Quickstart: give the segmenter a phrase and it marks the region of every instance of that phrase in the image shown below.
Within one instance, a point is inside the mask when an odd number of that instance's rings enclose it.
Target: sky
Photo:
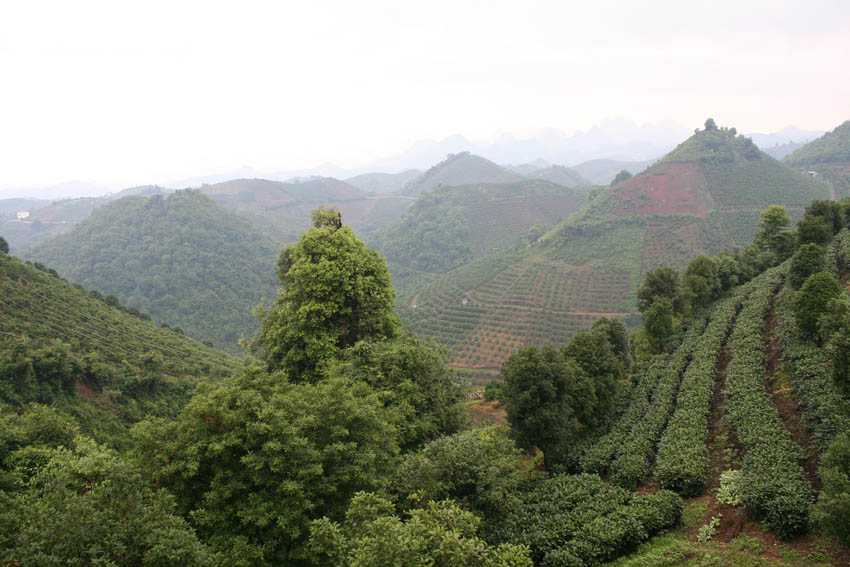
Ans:
[[[850,3],[845,0],[672,2],[466,1],[273,1],[49,1],[2,2],[0,26],[0,188],[40,186],[80,179],[116,188],[227,171],[246,166],[269,172],[305,168],[328,162],[354,168],[403,151],[419,140],[459,134],[476,141],[493,140],[507,132],[523,138],[549,128],[571,133],[618,116],[642,123],[670,122],[696,128],[709,116],[742,132],[773,132],[789,124],[812,130],[831,130],[850,117]]]

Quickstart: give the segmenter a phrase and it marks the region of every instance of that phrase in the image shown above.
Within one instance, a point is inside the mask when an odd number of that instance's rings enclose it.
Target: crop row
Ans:
[[[823,452],[837,434],[850,430],[850,401],[842,396],[833,379],[827,355],[810,341],[802,339],[791,306],[793,299],[793,290],[786,286],[780,294],[778,301],[778,334],[783,347],[785,362],[796,398],[802,406],[804,422],[813,439],[818,452]]]
[[[740,493],[741,501],[752,514],[765,520],[768,526],[782,537],[787,538],[806,531],[809,525],[809,509],[811,502],[811,487],[800,464],[801,452],[782,422],[765,387],[763,358],[765,339],[764,321],[774,292],[787,268],[787,264],[780,268],[771,270],[765,274],[741,311],[730,339],[733,357],[728,367],[726,383],[726,401],[730,424],[745,451],[742,467]]]
[[[657,444],[674,408],[684,371],[690,362],[698,339],[705,328],[706,321],[703,316],[693,321],[691,327],[687,332],[682,343],[671,356],[667,364],[662,367],[660,378],[654,391],[646,413],[623,439],[617,449],[616,455],[611,467],[611,478],[623,487],[631,489],[637,488],[648,472],[655,453]]]
[[[676,525],[681,518],[682,502],[678,496],[668,491],[660,491],[654,494],[638,495],[604,482],[596,475],[557,475],[547,478],[537,476],[530,489],[524,490],[503,519],[503,534],[508,541],[528,545],[533,559],[540,565],[579,567],[595,565],[629,551],[661,530]]]
[[[656,356],[640,375],[637,383],[632,390],[631,400],[625,411],[615,423],[609,432],[587,450],[580,459],[580,467],[586,473],[607,474],[611,463],[624,439],[649,410],[653,393],[664,368],[669,360],[669,354],[661,354]]]
[[[740,303],[751,291],[755,281],[741,287],[731,296],[716,303],[709,315],[709,323],[696,346],[691,364],[685,373],[677,400],[676,409],[659,444],[656,465],[655,476],[660,486],[690,497],[702,493],[708,480],[709,453],[706,447],[711,399],[715,384],[717,358]]]
[[[703,166],[711,195],[719,206],[731,206],[750,205],[765,208],[772,204],[779,202],[787,204],[804,206],[810,203],[812,199],[828,199],[828,190],[825,184],[816,181],[805,175],[791,172],[772,161],[763,159],[733,166],[727,164]]]

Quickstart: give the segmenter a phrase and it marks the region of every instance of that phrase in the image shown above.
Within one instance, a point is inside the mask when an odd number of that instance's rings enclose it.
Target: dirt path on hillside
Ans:
[[[776,306],[778,296],[774,295],[766,321],[766,336],[764,356],[765,362],[765,386],[770,395],[781,420],[791,434],[793,439],[801,449],[805,458],[802,464],[815,494],[821,489],[821,482],[817,473],[818,465],[818,456],[803,422],[801,410],[789,381],[788,375],[784,368],[781,344],[777,335],[778,317]]]
[[[706,490],[707,510],[703,519],[706,524],[720,513],[720,521],[714,537],[717,541],[728,542],[740,533],[745,518],[743,510],[717,501],[717,491],[720,486],[720,478],[723,471],[739,468],[743,457],[743,450],[729,426],[725,416],[725,385],[727,368],[732,356],[728,342],[735,325],[737,314],[729,329],[719,352],[715,368],[715,384],[710,408],[707,446],[709,453],[709,479]]]
[[[688,502],[706,501],[706,511],[703,517],[703,524],[707,524],[720,513],[720,520],[712,540],[726,544],[738,535],[745,535],[758,541],[763,549],[758,558],[768,565],[780,563],[786,564],[787,558],[779,551],[790,547],[801,559],[818,555],[828,560],[833,567],[850,565],[850,551],[833,540],[810,534],[783,542],[773,533],[765,530],[761,524],[748,517],[742,506],[736,507],[718,502],[716,496],[720,483],[720,477],[723,471],[740,468],[743,458],[743,450],[727,423],[724,408],[725,400],[724,391],[727,368],[732,355],[727,345],[734,324],[734,320],[719,352],[715,370],[715,386],[712,400],[709,426],[708,447],[710,458],[710,474],[706,494]],[[798,406],[780,381],[787,378],[783,371],[781,346],[776,336],[777,319],[774,296],[766,323],[765,359],[766,363],[766,385],[786,426],[792,433],[796,442],[806,451],[811,446],[803,428]],[[695,526],[688,531],[689,538],[695,542],[698,538],[699,526]],[[810,457],[805,468],[814,487],[817,480],[811,477]]]

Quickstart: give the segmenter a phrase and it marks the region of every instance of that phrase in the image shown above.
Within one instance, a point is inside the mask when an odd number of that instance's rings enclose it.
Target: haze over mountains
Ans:
[[[549,165],[577,166],[590,160],[605,159],[630,162],[656,159],[671,149],[693,130],[673,122],[638,125],[628,118],[605,119],[590,129],[569,134],[556,129],[549,129],[534,136],[523,136],[507,133],[494,141],[476,142],[456,133],[439,140],[420,140],[403,152],[356,167],[346,167],[328,163],[296,170],[272,171],[259,170],[249,165],[212,174],[201,174],[190,177],[134,180],[137,184],[152,183],[177,189],[218,183],[241,178],[260,178],[283,181],[298,177],[320,176],[346,179],[373,172],[398,173],[407,170],[425,170],[454,153],[469,152],[500,164],[515,166],[541,159]],[[72,181],[44,186],[15,187],[6,185],[0,179],[0,197],[32,197],[50,200],[101,196],[123,188],[111,181]],[[795,126],[787,126],[776,132],[767,134],[748,134],[765,152],[776,145],[804,143],[820,135],[822,131],[800,129]]]

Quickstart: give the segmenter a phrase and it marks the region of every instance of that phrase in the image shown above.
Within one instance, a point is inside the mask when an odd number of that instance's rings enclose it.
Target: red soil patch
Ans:
[[[79,379],[75,384],[78,394],[87,399],[96,405],[104,408],[114,415],[118,414],[119,410],[114,407],[106,400],[102,397],[98,397],[94,391],[89,385]]]
[[[653,167],[652,172],[639,175],[614,187],[612,214],[620,215],[694,215],[705,219],[714,206],[708,191],[705,178],[699,165],[694,163],[668,163]]]

